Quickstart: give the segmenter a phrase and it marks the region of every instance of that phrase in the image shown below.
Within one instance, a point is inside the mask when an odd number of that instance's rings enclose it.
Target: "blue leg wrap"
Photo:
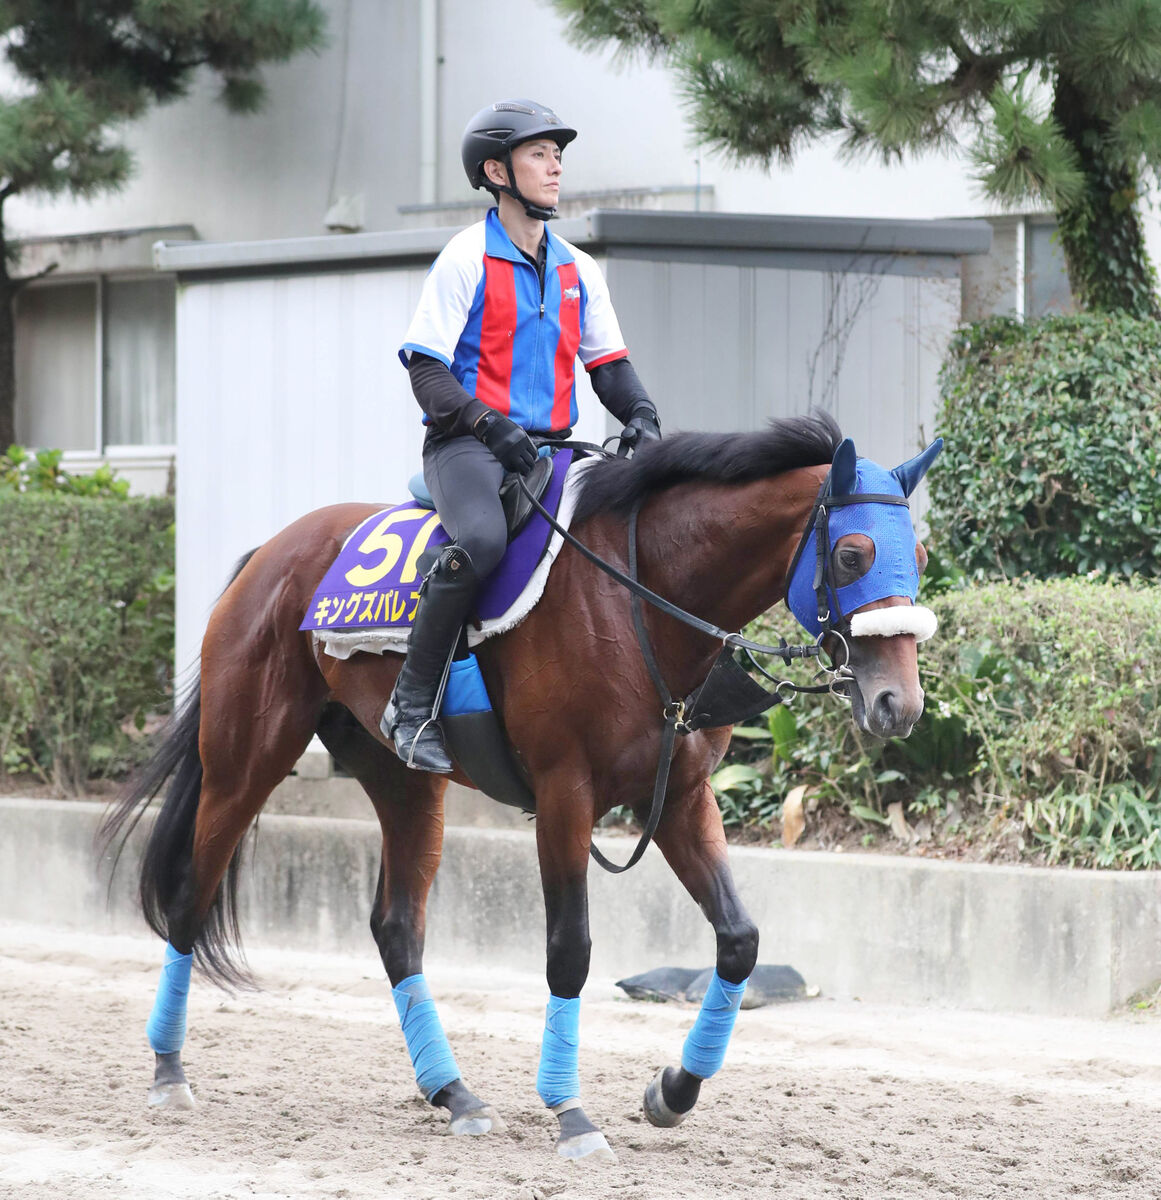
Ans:
[[[704,996],[699,1014],[685,1041],[682,1057],[682,1066],[688,1073],[707,1080],[721,1068],[748,980],[735,985],[725,981],[715,972]]]
[[[569,1099],[579,1098],[580,1086],[578,1064],[580,998],[564,999],[550,995],[547,1007],[541,1055],[537,1078],[537,1091],[547,1107],[553,1108]]]
[[[430,990],[423,974],[419,973],[402,980],[392,991],[407,1046],[415,1071],[418,1086],[428,1100],[448,1084],[461,1077],[460,1072],[440,1022]]]
[[[193,954],[181,955],[171,944],[167,943],[159,984],[152,1011],[146,1026],[147,1037],[154,1052],[161,1054],[180,1051],[184,1043],[186,1032],[187,1005]]]

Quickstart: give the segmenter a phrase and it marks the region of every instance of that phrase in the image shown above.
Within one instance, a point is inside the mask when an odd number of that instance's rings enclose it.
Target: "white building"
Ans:
[[[459,138],[467,117],[494,98],[525,94],[552,104],[581,134],[566,154],[566,217],[600,207],[911,219],[980,215],[984,209],[962,162],[934,155],[897,168],[841,165],[828,145],[806,150],[792,168],[737,169],[702,151],[688,134],[673,77],[662,68],[615,65],[611,53],[585,54],[565,40],[562,21],[544,0],[326,0],[331,22],[328,48],[266,72],[270,99],[257,117],[231,117],[215,99],[215,85],[207,75],[187,99],[153,112],[125,132],[137,159],[137,175],[123,192],[88,202],[15,197],[6,207],[10,235],[24,240],[26,270],[59,263],[52,277],[26,290],[18,304],[18,438],[30,444],[62,447],[74,468],[106,457],[148,491],[167,487],[174,459],[174,274],[155,271],[150,248],[155,241],[246,242],[462,224],[476,217],[485,200],[469,189],[459,162]],[[1060,269],[1043,223],[1007,220],[991,260],[977,265],[965,280],[969,316],[988,307],[1037,312],[1060,299]],[[389,342],[399,340],[404,325],[399,317],[378,332]]]

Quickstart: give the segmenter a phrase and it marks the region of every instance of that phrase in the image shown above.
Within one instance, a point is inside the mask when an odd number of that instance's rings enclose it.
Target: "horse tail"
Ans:
[[[98,833],[98,843],[103,853],[114,847],[113,872],[128,839],[149,806],[168,781],[165,798],[155,818],[142,858],[138,891],[143,913],[150,928],[162,938],[171,939],[167,914],[193,900],[191,871],[194,832],[203,776],[199,747],[201,716],[201,682],[200,674],[176,709],[152,757],[134,775],[120,799],[104,819]],[[241,947],[236,903],[240,854],[236,851],[195,940],[193,950],[198,967],[210,978],[228,987],[245,987],[252,982],[246,969],[234,962],[231,951]],[[238,561],[227,586],[235,579],[256,551],[250,551]]]

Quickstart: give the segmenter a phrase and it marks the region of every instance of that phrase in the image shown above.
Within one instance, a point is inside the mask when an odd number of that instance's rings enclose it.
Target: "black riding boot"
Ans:
[[[441,730],[433,717],[433,708],[444,667],[463,626],[477,589],[477,579],[468,553],[456,545],[446,547],[425,579],[409,639],[407,656],[381,721],[382,732],[393,740],[398,755],[405,764],[416,769],[448,774],[453,765],[444,747]]]

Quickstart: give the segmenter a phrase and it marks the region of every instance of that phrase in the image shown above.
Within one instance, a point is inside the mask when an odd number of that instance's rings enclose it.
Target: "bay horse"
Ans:
[[[382,830],[382,862],[369,924],[395,997],[420,1088],[431,1103],[449,1111],[452,1132],[480,1134],[503,1127],[497,1112],[468,1089],[458,1072],[422,973],[426,901],[442,855],[444,776],[405,769],[380,731],[380,720],[402,659],[359,652],[345,661],[327,656],[299,626],[316,586],[351,531],[381,506],[345,502],[307,514],[245,557],[208,619],[196,688],[178,711],[154,757],[104,822],[106,844],[126,834],[169,779],[142,861],[139,892],[148,925],[169,943],[148,1033],[157,1058],[150,1104],[178,1108],[194,1104],[180,1059],[191,961],[227,987],[248,981],[231,952],[238,944],[236,889],[239,845],[275,786],[288,774],[316,732],[336,761],[364,787]],[[649,805],[662,734],[661,705],[634,634],[629,593],[567,544],[552,567],[542,597],[521,625],[475,648],[490,696],[535,797],[537,847],[547,921],[548,1006],[537,1091],[559,1119],[559,1154],[612,1159],[608,1143],[580,1105],[577,1071],[577,1013],[591,958],[586,878],[592,828],[612,807],[626,806],[641,818]],[[685,610],[728,630],[739,630],[785,596],[788,571],[841,445],[853,449],[828,416],[780,419],[754,434],[677,434],[629,458],[596,462],[585,472],[571,530],[590,550],[623,571],[627,561],[627,513],[638,508],[637,569],[641,583]],[[706,728],[679,739],[654,841],[717,935],[716,975],[678,1066],[664,1069],[646,1090],[646,1114],[655,1124],[676,1125],[694,1107],[702,1082],[720,1067],[744,985],[757,959],[758,931],[734,890],[721,817],[709,779],[730,744],[730,728]],[[823,635],[824,649],[844,654],[854,720],[879,737],[907,736],[923,708],[914,631],[904,621],[868,636]],[[704,680],[722,643],[647,605],[644,619],[661,676],[674,696],[688,695]],[[837,588],[867,575],[877,553],[873,539],[856,532],[840,536],[818,556]],[[915,593],[886,596],[862,607],[905,612]],[[921,570],[927,558],[905,515],[911,553]],[[459,769],[450,778],[472,786]]]

